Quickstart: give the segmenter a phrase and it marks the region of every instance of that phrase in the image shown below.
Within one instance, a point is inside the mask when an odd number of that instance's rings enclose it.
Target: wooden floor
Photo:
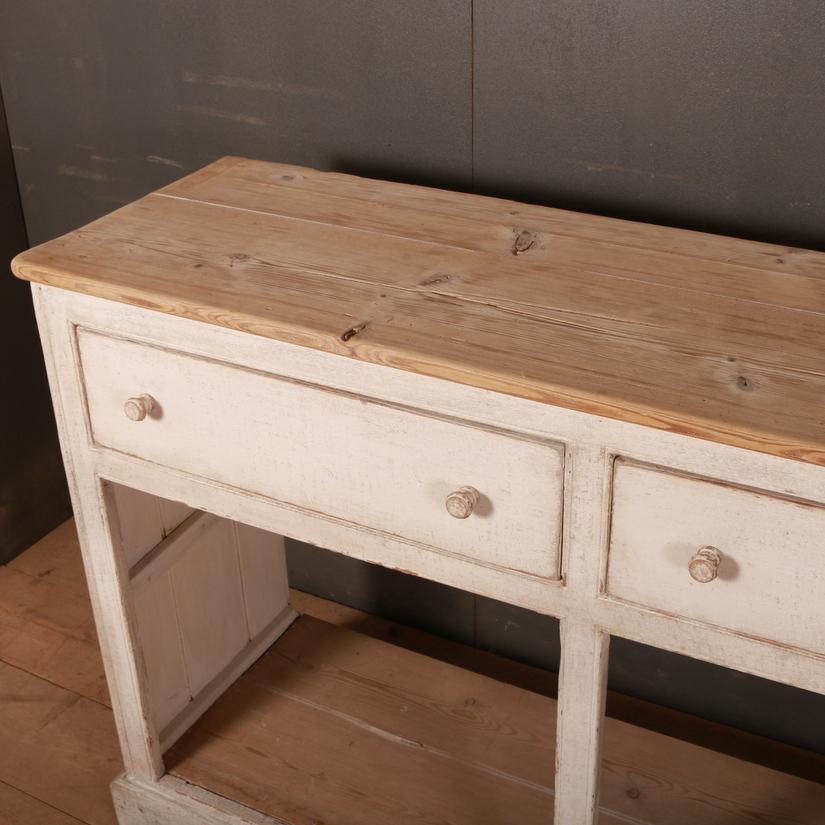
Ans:
[[[170,770],[263,810],[290,816],[299,825],[408,825],[509,825],[515,810],[522,825],[550,822],[555,677],[297,592],[295,606],[304,614],[276,646],[227,693],[169,756]],[[73,525],[69,521],[0,571],[0,825],[101,825],[115,822],[107,786],[121,766]],[[825,822],[825,783],[825,759],[612,694],[606,730],[602,825],[626,822],[678,825],[784,825]]]

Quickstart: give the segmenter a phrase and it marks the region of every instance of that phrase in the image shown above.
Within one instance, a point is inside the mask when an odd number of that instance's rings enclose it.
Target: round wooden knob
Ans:
[[[717,578],[719,568],[722,558],[720,551],[714,547],[710,546],[704,546],[695,553],[690,560],[688,566],[690,576],[696,581],[700,583],[707,583],[712,581]]]
[[[149,394],[143,394],[138,396],[129,398],[124,404],[124,411],[127,417],[133,421],[141,421],[151,414],[156,405],[155,401]]]
[[[459,519],[467,519],[472,513],[479,500],[479,492],[473,487],[466,486],[459,488],[448,495],[445,503],[448,513],[452,516]]]

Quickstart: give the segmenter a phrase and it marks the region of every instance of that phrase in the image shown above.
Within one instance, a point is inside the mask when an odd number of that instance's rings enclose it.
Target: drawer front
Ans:
[[[738,633],[825,654],[825,506],[778,497],[772,494],[696,478],[618,460],[614,474],[612,524],[608,558],[607,589],[610,596],[671,614],[729,629]]]
[[[564,454],[562,445],[442,419],[230,365],[79,329],[78,342],[93,440],[99,445],[379,531],[406,540],[496,566],[548,578],[559,577]],[[155,402],[154,410],[140,420],[131,420],[123,404],[146,394]],[[448,496],[466,486],[480,493],[474,505],[471,491],[452,498],[455,513],[472,504],[472,513],[464,519],[451,516],[445,505]],[[134,403],[128,413],[140,417]]]

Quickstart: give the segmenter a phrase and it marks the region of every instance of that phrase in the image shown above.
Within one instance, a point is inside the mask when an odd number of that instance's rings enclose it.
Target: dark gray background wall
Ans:
[[[237,154],[493,194],[622,217],[825,249],[825,5],[819,0],[738,0],[497,0],[186,0],[125,3],[114,0],[31,0],[0,7],[0,75],[29,239],[38,243],[84,223],[224,154]],[[289,552],[292,581],[307,589],[543,666],[555,666],[559,636],[554,621],[496,603],[295,543]],[[613,688],[825,752],[825,699],[619,640],[615,641],[610,678]]]
[[[0,563],[8,561],[40,537],[45,530],[68,517],[70,510],[45,373],[28,285],[7,276],[7,264],[14,255],[26,248],[27,240],[5,120],[2,96],[0,94],[0,263],[4,268],[0,281]]]

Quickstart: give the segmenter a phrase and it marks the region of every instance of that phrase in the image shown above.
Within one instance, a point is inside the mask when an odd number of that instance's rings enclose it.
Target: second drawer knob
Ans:
[[[156,405],[155,401],[149,394],[143,394],[128,399],[124,404],[124,412],[129,419],[136,422],[141,421],[151,414]]]
[[[473,487],[465,486],[459,488],[448,495],[445,502],[446,508],[449,514],[454,517],[460,519],[466,519],[471,515],[479,500],[479,492]]]
[[[688,566],[688,570],[691,577],[696,581],[700,583],[707,583],[712,581],[717,578],[719,568],[722,558],[720,551],[714,547],[710,546],[704,546],[695,553],[690,560]]]

